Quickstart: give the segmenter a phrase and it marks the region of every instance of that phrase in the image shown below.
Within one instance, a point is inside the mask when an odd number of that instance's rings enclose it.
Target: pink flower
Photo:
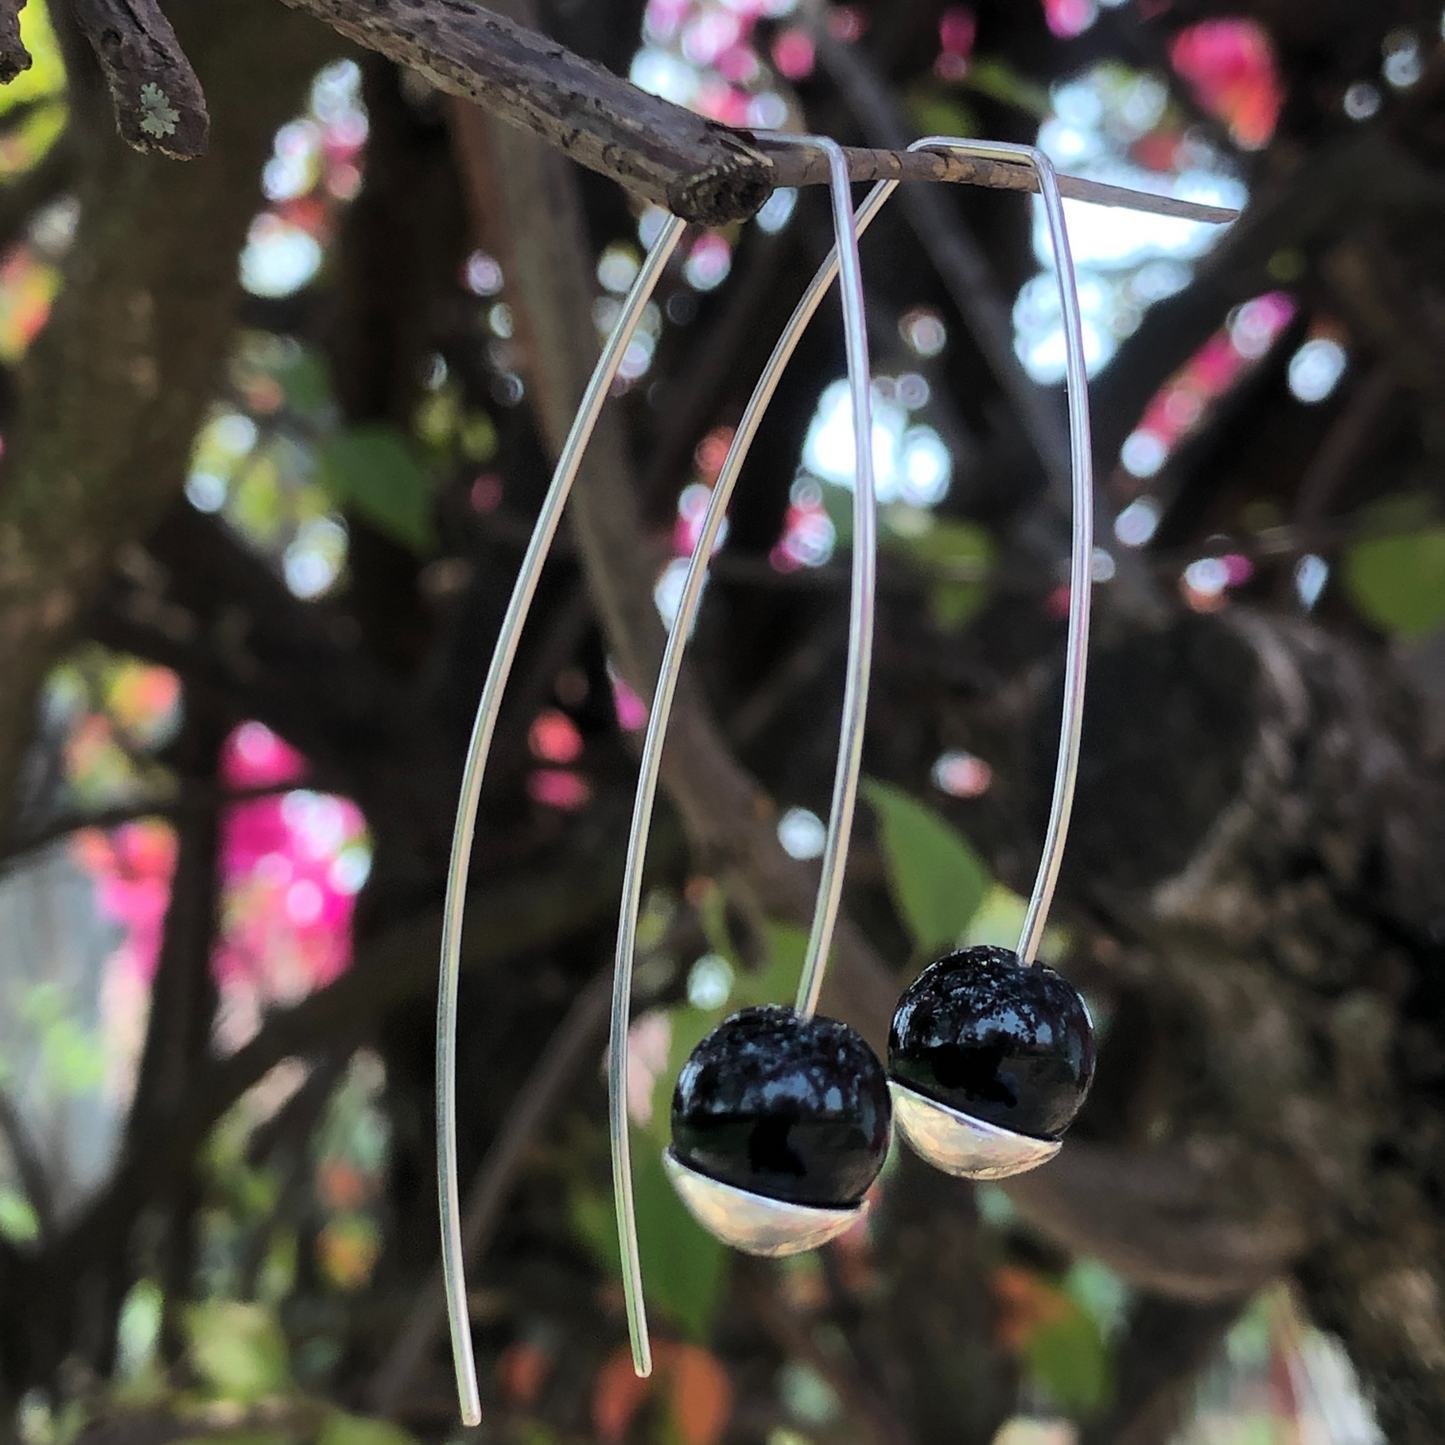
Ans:
[[[123,926],[124,937],[115,957],[120,969],[146,983],[152,978],[158,957],[176,858],[176,837],[173,827],[157,819],[144,819],[118,827],[109,836],[97,829],[87,829],[75,836],[71,852],[77,863],[96,879],[96,902],[100,913]]]
[[[585,779],[573,771],[555,768],[544,768],[533,771],[527,778],[527,791],[536,803],[566,811],[573,811],[583,806],[590,800],[591,790]]]
[[[614,703],[619,726],[626,731],[636,731],[646,726],[648,718],[648,709],[636,692],[609,665],[608,671],[614,694]]]
[[[574,762],[583,752],[583,739],[575,724],[567,715],[556,709],[547,709],[537,715],[529,730],[529,746],[534,756],[548,762],[562,764]]]
[[[253,721],[239,726],[227,740],[222,749],[221,770],[223,780],[234,787],[258,787],[296,780],[304,771],[304,758],[262,723]]]
[[[794,81],[805,78],[812,73],[815,63],[815,49],[812,41],[805,31],[795,28],[782,31],[774,40],[771,53],[774,65],[783,76]]]
[[[297,788],[276,795],[245,800],[223,809],[220,821],[221,922],[211,966],[222,996],[222,1044],[234,1048],[253,1032],[266,1005],[290,1002],[332,981],[350,964],[353,899],[366,878],[370,857],[361,810],[348,800]],[[175,829],[159,820],[139,820],[106,833],[91,828],[75,836],[72,855],[96,880],[98,909],[124,927],[124,938],[109,962],[113,975],[149,984],[159,956],[177,854]],[[241,725],[223,744],[220,773],[230,787],[262,787],[290,782],[305,773],[305,759],[259,722]]]
[[[1095,0],[1043,0],[1046,23],[1051,33],[1061,38],[1071,38],[1085,31],[1095,20],[1097,13]]]
[[[1169,50],[1174,68],[1192,87],[1202,107],[1228,124],[1234,141],[1244,149],[1258,149],[1267,144],[1273,134],[1283,102],[1283,92],[1268,35],[1256,22],[1246,19],[1221,19],[1201,22],[1178,33]]]
[[[951,6],[943,12],[939,22],[940,48],[944,53],[955,56],[966,62],[971,57],[976,37],[977,23],[973,11],[967,7]]]

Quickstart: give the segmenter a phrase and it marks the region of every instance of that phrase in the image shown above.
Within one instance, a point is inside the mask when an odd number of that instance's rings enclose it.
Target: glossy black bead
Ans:
[[[1057,1139],[1073,1120],[1093,1080],[1096,1052],[1091,1022],[1079,992],[1062,976],[1045,966],[1024,966],[1012,949],[975,945],[931,964],[902,996],[890,1031],[889,1074],[897,1081],[960,1112],[1023,1135],[1045,1139]]]
[[[885,1070],[867,1043],[846,1025],[820,1016],[804,1020],[789,1007],[768,1006],[743,1010],[724,1021],[698,1045],[681,1071],[673,1097],[671,1117],[674,1154],[690,1168],[735,1187],[770,1198],[819,1207],[845,1207],[857,1203],[881,1169],[888,1147],[892,1111]]]

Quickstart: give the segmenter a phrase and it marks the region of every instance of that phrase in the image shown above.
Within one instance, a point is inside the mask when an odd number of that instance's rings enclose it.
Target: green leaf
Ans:
[[[325,358],[315,351],[307,349],[284,365],[277,373],[276,379],[281,386],[288,405],[297,412],[308,415],[323,410],[331,400],[332,392],[330,373]]]
[[[434,449],[445,449],[455,433],[460,420],[461,400],[457,387],[448,385],[428,394],[418,405],[414,418],[414,426],[417,436],[425,446]]]
[[[961,939],[965,946],[990,945],[1012,949],[1016,947],[1027,911],[1027,901],[999,882],[990,886]],[[1066,925],[1052,924],[1046,928],[1038,950],[1038,957],[1047,963],[1055,964],[1066,955],[1073,941],[1073,935]]]
[[[1436,526],[1406,535],[1376,538],[1357,543],[1345,554],[1343,576],[1352,599],[1364,617],[1381,628],[1408,638],[1424,636],[1445,621],[1445,528]]]
[[[807,931],[771,922],[766,925],[767,957],[763,967],[753,972],[738,969],[727,1009],[730,1013],[742,1008],[770,1002],[790,1002],[795,994],[801,974],[808,937]]]
[[[40,1233],[39,1218],[28,1199],[8,1185],[0,1184],[0,1235],[14,1244],[29,1244],[37,1240]]]
[[[65,91],[66,75],[62,54],[49,19],[46,5],[32,3],[18,16],[21,39],[32,56],[32,66],[0,90],[0,115],[47,97],[61,97]]]
[[[974,59],[963,78],[963,84],[985,96],[1014,106],[1040,120],[1046,119],[1051,115],[1053,107],[1047,88],[1024,76],[1003,60],[990,58]]]
[[[569,1217],[573,1232],[609,1274],[620,1277],[620,1257],[612,1196],[574,1182],[569,1192]]]
[[[490,416],[480,411],[465,414],[458,428],[457,438],[462,455],[469,461],[480,464],[491,460],[498,448],[499,438],[496,426]]]
[[[662,1146],[651,1130],[634,1129],[632,1145],[635,1208],[644,1288],[649,1305],[694,1339],[705,1339],[721,1299],[727,1278],[728,1258],[723,1245],[696,1223],[674,1191],[662,1164]],[[571,1195],[570,1210],[573,1229],[611,1275],[620,1275],[620,1257],[612,1196],[574,1186]]]
[[[973,111],[938,87],[931,85],[916,86],[904,95],[905,110],[912,125],[922,135],[942,135],[958,137],[967,137],[979,133],[979,124]]]
[[[164,1312],[164,1293],[153,1279],[140,1279],[127,1292],[118,1317],[116,1331],[117,1340],[116,1371],[121,1377],[132,1380],[149,1370],[153,1364],[160,1339]]]
[[[666,1175],[659,1147],[643,1136],[634,1150],[634,1192],[642,1267],[647,1299],[692,1339],[705,1340],[722,1296],[729,1264],[726,1248],[697,1224],[678,1197]]]
[[[416,1445],[415,1437],[400,1427],[388,1421],[336,1411],[327,1416],[317,1437],[316,1445]]]
[[[993,555],[993,542],[985,530],[970,523],[935,519],[927,529],[917,533],[892,534],[888,544],[910,556],[930,577],[929,604],[934,623],[942,630],[951,631],[962,627],[982,608],[989,595],[987,580],[991,570]]]
[[[262,1305],[217,1299],[193,1305],[184,1314],[190,1359],[197,1372],[216,1394],[245,1404],[287,1392],[291,1386],[286,1340],[272,1312]]]
[[[1056,1404],[1072,1415],[1092,1415],[1107,1403],[1112,1392],[1112,1360],[1102,1332],[1096,1320],[1083,1309],[1073,1305],[1064,1317],[1040,1325],[1031,1332],[1024,1352],[1031,1373]]]
[[[1062,1282],[1063,1290],[1071,1300],[1093,1318],[1106,1338],[1114,1337],[1122,1330],[1127,1320],[1132,1298],[1129,1286],[1103,1262],[1089,1257],[1080,1257],[1072,1263]]]
[[[945,820],[906,793],[869,778],[862,783],[863,793],[876,812],[892,898],[920,956],[953,946],[964,933],[984,897],[989,881],[987,870],[967,840]]]
[[[319,456],[321,479],[337,500],[380,531],[420,553],[430,551],[435,544],[431,518],[431,478],[417,460],[403,437],[392,427],[370,426],[336,433],[323,444]]]

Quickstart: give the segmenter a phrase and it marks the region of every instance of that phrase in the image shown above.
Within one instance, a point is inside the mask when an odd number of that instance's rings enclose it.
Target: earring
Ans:
[[[1091,588],[1093,492],[1086,377],[1075,280],[1057,180],[1046,156],[1030,146],[930,138],[923,147],[1025,162],[1035,171],[1048,223],[1064,321],[1072,467],[1072,530],[1069,613],[1063,716],[1050,816],[1037,876],[1017,951],[985,946],[965,949],[931,964],[903,994],[890,1029],[888,1073],[900,1133],[920,1156],[948,1173],[974,1179],[1002,1179],[1041,1165],[1058,1152],[1062,1135],[1080,1108],[1092,1081],[1097,1053],[1087,1005],[1069,981],[1035,960],[1057,880],[1075,789],[1084,699]]]
[[[889,1119],[877,1096],[876,1060],[864,1041],[838,1023],[813,1017],[838,905],[857,786],[871,646],[875,528],[865,343],[851,329],[863,319],[856,241],[897,185],[877,184],[849,225],[841,159],[831,141],[798,139],[829,154],[837,244],[792,315],[746,408],[708,504],[671,629],[649,719],[630,841],[616,959],[610,1085],[614,1180],[624,1281],[635,1366],[643,1374],[650,1366],[632,1198],[626,1107],[626,1037],[643,853],[673,693],[714,545],[741,468],[781,373],[834,275],[841,271],[855,429],[854,538],[848,676],[840,749],[817,904],[796,1007],[747,1010],[728,1019],[700,1044],[681,1070],[672,1105],[672,1145],[663,1156],[667,1173],[695,1219],[725,1242],[750,1253],[778,1256],[814,1248],[851,1226],[865,1212],[861,1197],[886,1155]],[[1062,977],[1044,968],[1004,970],[993,958],[973,992],[937,988],[955,960],[935,964],[908,992],[890,1035],[889,1090],[901,1130],[918,1153],[946,1170],[1001,1177],[1051,1157],[1093,1074],[1092,1031],[1082,1001]],[[1025,929],[1027,957],[1034,952],[1056,876],[1076,768],[1092,555],[1092,482],[1081,330],[1061,203],[1049,160],[1031,148],[933,137],[909,147],[1024,161],[1037,172],[1050,221],[1066,321],[1074,509],[1066,721],[1048,846]],[[975,1059],[968,1027],[989,1034],[990,1009],[1010,1003],[1031,1026],[996,1070],[1006,1085],[1024,1073],[1028,1106],[998,1123],[977,1116],[940,1050]],[[1060,1080],[1057,1051],[1076,1066]],[[980,1165],[981,1136],[992,1152]]]
[[[696,1048],[680,1074],[672,1105],[673,1143],[664,1156],[665,1169],[686,1206],[702,1225],[734,1248],[776,1257],[816,1247],[847,1229],[866,1212],[863,1196],[887,1157],[892,1111],[884,1068],[864,1040],[847,1026],[815,1014],[839,904],[858,781],[871,659],[876,562],[876,517],[871,448],[871,391],[857,240],[897,183],[877,184],[854,217],[844,152],[826,138],[776,137],[777,142],[821,149],[828,158],[835,246],[793,312],[749,400],[709,500],[668,637],[644,740],[624,881],[615,966],[609,1082],[613,1169],[623,1281],[636,1370],[648,1374],[650,1357],[632,1191],[626,1079],[631,980],[645,853],[666,728],[709,561],[745,458],[787,362],[835,276],[840,275],[857,466],[853,505],[854,536],[848,657],[840,746],[815,912],[795,1006],[747,1009],[725,1021]]]

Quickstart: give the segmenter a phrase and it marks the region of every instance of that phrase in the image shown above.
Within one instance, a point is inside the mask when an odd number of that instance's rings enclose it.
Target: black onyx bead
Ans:
[[[1012,949],[975,945],[930,964],[902,996],[890,1031],[889,1073],[897,1081],[964,1114],[1018,1133],[1041,1139],[1057,1139],[1073,1120],[1091,1084],[1097,1056],[1088,1012],[1076,989],[1058,973],[1042,965],[1024,966]]]
[[[809,1206],[844,1207],[857,1203],[879,1172],[888,1148],[892,1105],[883,1066],[866,1042],[848,1026],[824,1017],[802,1018],[789,1007],[767,1006],[743,1010],[724,1021],[697,1046],[679,1074],[671,1109],[673,1152],[682,1163],[702,1174],[757,1195]]]

